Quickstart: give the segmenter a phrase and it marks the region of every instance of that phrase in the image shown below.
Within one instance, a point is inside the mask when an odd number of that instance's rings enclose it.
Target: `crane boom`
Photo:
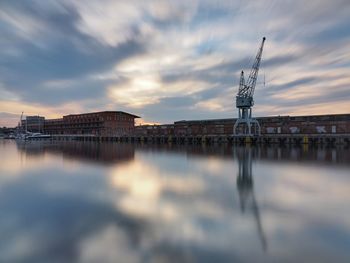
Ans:
[[[260,47],[255,59],[252,69],[248,78],[247,85],[249,88],[249,92],[248,96],[253,97],[257,79],[259,69],[262,55],[264,44],[266,38],[264,36]]]
[[[237,96],[240,97],[248,98],[252,98],[253,97],[257,79],[259,69],[261,60],[264,43],[266,38],[264,36],[263,39],[257,54],[254,61],[250,74],[246,83],[242,83],[244,84],[242,86],[240,81],[240,84],[239,91]]]

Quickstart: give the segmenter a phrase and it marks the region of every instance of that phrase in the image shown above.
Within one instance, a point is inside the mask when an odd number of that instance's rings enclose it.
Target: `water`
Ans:
[[[139,146],[111,143],[37,143],[17,144],[13,141],[0,140],[0,262],[260,262],[350,262],[350,155],[347,149],[288,147],[245,148],[228,146],[206,147]]]

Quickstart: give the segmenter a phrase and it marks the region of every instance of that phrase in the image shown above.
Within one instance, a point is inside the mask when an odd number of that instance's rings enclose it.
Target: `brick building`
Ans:
[[[211,120],[202,120],[186,121],[186,120],[175,122],[175,129],[174,133],[178,136],[195,135],[216,135],[233,134],[233,126],[235,119],[213,119]]]
[[[174,124],[163,124],[161,125],[145,125],[135,126],[135,133],[136,135],[145,136],[170,136],[174,134]]]
[[[45,133],[50,134],[80,134],[102,136],[121,136],[130,134],[134,132],[134,128],[135,118],[139,118],[138,116],[128,113],[120,111],[105,111],[101,112],[97,112],[78,114],[72,114],[64,116],[60,119],[51,119],[45,120],[44,129]]]
[[[350,114],[335,114],[333,115],[322,115],[300,116],[284,116],[268,117],[258,118],[262,128],[262,133],[269,134],[336,134],[341,134],[350,133]]]
[[[64,129],[63,131],[64,125],[63,118],[59,118],[57,119],[46,119],[44,125],[44,132],[47,134],[52,134],[50,135],[57,134],[64,134]]]
[[[261,133],[264,134],[350,134],[350,114],[335,114],[333,115],[294,116],[279,116],[263,117],[257,118],[261,126]],[[141,136],[164,136],[168,135],[183,136],[228,135],[233,135],[233,126],[236,120],[236,119],[231,118],[229,119],[194,120],[185,120],[174,122],[174,124],[162,125],[145,125],[136,127],[135,134]]]

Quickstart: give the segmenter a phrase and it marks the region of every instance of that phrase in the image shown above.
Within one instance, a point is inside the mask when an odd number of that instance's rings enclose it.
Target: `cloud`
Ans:
[[[14,124],[19,122],[20,118],[20,114],[16,114],[7,112],[0,112],[0,127],[8,127],[13,125]]]
[[[0,32],[3,37],[0,43],[0,94],[3,101],[17,101],[24,105],[35,104],[42,115],[48,114],[50,107],[62,108],[64,104],[80,103],[82,111],[113,109],[130,110],[152,121],[169,121],[175,118],[199,118],[235,116],[235,109],[232,100],[237,92],[239,73],[243,68],[247,78],[262,37],[267,37],[255,99],[255,110],[267,109],[266,94],[259,91],[265,74],[268,95],[275,104],[275,111],[263,111],[268,115],[279,111],[288,113],[289,104],[282,104],[283,100],[275,101],[276,97],[299,96],[305,104],[322,103],[326,110],[332,102],[326,100],[330,97],[335,99],[349,90],[349,80],[335,72],[349,72],[350,47],[348,30],[350,7],[345,0],[330,1],[320,0],[310,2],[296,1],[283,3],[270,0],[237,2],[225,1],[168,1],[164,0],[146,1],[103,1],[91,0],[82,2],[77,0],[51,1],[4,1],[0,2]],[[314,95],[325,82],[333,88],[331,93],[324,91]],[[175,116],[170,114],[179,106]],[[296,99],[294,107],[299,105]],[[184,102],[178,101],[183,96]]]

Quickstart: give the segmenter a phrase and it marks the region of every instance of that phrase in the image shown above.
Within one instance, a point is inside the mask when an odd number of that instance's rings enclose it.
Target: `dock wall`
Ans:
[[[98,136],[74,135],[53,135],[50,140],[57,141],[75,141],[98,142],[118,142],[139,143],[162,144],[186,144],[190,145],[207,144],[243,144],[266,145],[274,144],[283,145],[341,145],[350,146],[350,134],[318,134],[308,135],[304,134],[292,135],[280,134],[282,135],[264,135],[257,137],[231,136],[222,135],[190,136],[121,136],[123,137],[113,136],[104,137]]]

